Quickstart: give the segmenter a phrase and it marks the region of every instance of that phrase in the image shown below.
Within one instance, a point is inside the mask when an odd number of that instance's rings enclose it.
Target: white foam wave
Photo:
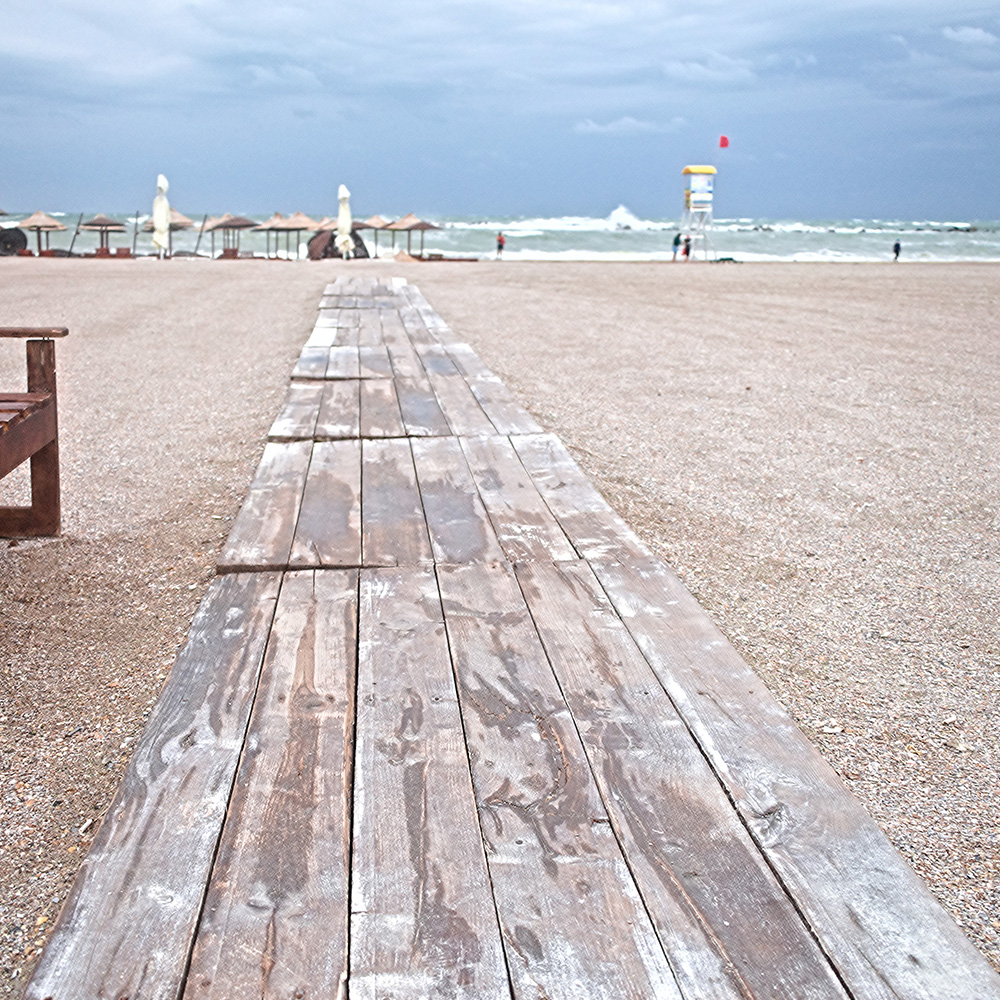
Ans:
[[[638,218],[625,205],[620,205],[605,218],[581,216],[537,217],[517,219],[498,219],[470,222],[456,219],[445,223],[445,228],[457,230],[483,230],[502,231],[509,235],[543,235],[547,233],[589,232],[661,231],[676,228],[676,220],[647,220]]]

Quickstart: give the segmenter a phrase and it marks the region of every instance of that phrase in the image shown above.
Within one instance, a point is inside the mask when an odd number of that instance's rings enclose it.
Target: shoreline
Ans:
[[[542,424],[562,438],[609,501],[675,570],[988,958],[1000,969],[1000,834],[997,829],[1000,740],[990,708],[1000,694],[995,575],[998,557],[1000,365],[996,357],[1000,264],[926,261],[921,269],[806,267],[790,260],[670,272],[653,262],[466,262],[325,261],[294,269],[157,264],[158,271],[106,260],[92,273],[55,259],[0,259],[5,325],[67,325],[71,335],[58,345],[64,537],[0,545],[2,824],[2,995],[20,995],[35,946],[58,910],[212,571],[214,557],[243,498],[325,284],[340,274],[397,274],[416,284],[456,334],[468,341]],[[0,341],[0,386],[23,377],[23,350]]]

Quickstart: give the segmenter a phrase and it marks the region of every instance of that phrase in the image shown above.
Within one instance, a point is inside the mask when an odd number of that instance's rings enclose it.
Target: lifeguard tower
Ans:
[[[691,258],[695,257],[699,247],[705,260],[715,256],[710,237],[712,222],[714,176],[717,172],[716,167],[709,165],[690,165],[683,168],[682,174],[687,180],[685,192],[685,206],[681,224],[682,231],[691,237]]]

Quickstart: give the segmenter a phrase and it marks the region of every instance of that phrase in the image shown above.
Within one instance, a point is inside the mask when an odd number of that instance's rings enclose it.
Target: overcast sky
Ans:
[[[679,214],[684,164],[706,162],[718,165],[716,215],[731,217],[865,217],[952,220],[999,217],[1000,5],[966,0],[620,0],[382,0],[369,4],[308,0],[3,0],[0,4],[0,206],[8,211],[148,209],[160,171],[169,176],[171,202],[184,213],[336,212],[337,185],[347,183],[357,213],[448,215],[606,215],[621,202],[645,218]]]

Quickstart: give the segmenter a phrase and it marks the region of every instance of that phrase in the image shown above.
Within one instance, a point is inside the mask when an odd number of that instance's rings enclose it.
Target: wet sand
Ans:
[[[508,384],[545,427],[559,434],[613,505],[672,566],[988,957],[1000,968],[998,792],[1000,679],[998,563],[1000,424],[1000,265],[623,264],[34,260],[3,258],[0,262],[0,325],[66,325],[71,337],[57,344],[65,532],[61,539],[0,544],[0,995],[16,995],[121,776],[145,716],[180,645],[247,486],[325,284],[340,274],[404,275]],[[0,386],[23,384],[23,346],[0,340]],[[23,494],[25,476],[0,483],[0,504]]]

